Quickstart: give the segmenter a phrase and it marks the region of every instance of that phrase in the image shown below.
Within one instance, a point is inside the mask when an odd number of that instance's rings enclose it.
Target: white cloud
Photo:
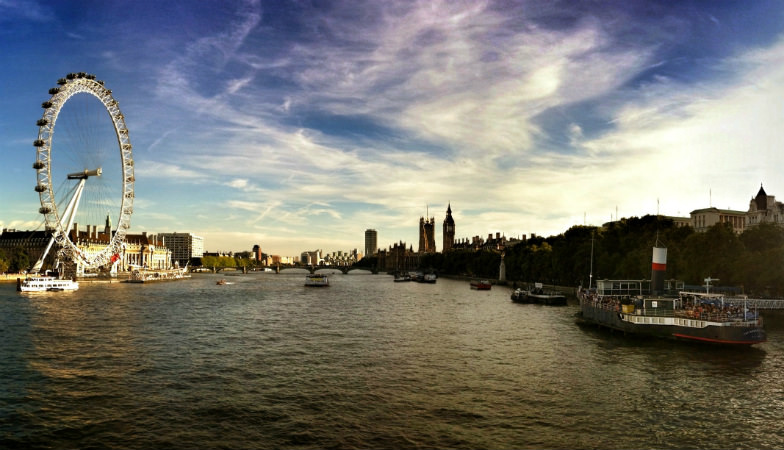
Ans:
[[[234,179],[227,183],[227,185],[233,188],[238,189],[242,189],[247,188],[249,184],[247,179]]]
[[[715,199],[720,191],[735,209],[746,205],[729,194],[749,197],[759,181],[774,180],[775,167],[782,167],[775,143],[781,142],[781,45],[738,57],[723,69],[735,77],[689,85],[663,76],[639,87],[625,85],[633,77],[663,65],[654,47],[618,45],[608,25],[588,18],[561,30],[536,26],[521,10],[499,11],[482,2],[373,2],[349,7],[370,9],[368,22],[353,21],[349,27],[339,14],[314,18],[326,38],[311,44],[292,43],[287,54],[265,57],[246,42],[259,33],[260,13],[256,10],[220,32],[198,38],[157,77],[159,99],[175,99],[191,128],[162,136],[185,156],[173,162],[151,162],[141,166],[142,175],[226,186],[225,204],[243,225],[257,229],[266,240],[297,232],[304,241],[317,234],[345,242],[369,227],[380,229],[386,241],[414,242],[418,218],[429,203],[438,219],[451,199],[461,237],[499,231],[507,235],[560,233],[576,223],[603,223],[617,210],[622,216],[653,213],[660,198],[664,214],[684,213],[702,206],[712,185]],[[600,110],[609,128],[597,136],[577,117],[568,117],[556,137],[537,120],[543,113],[605,98]],[[351,137],[334,130],[309,128],[299,122],[310,115],[359,117],[388,131],[390,136],[377,139],[366,129]],[[292,83],[273,90],[258,80],[271,73]],[[342,204],[362,205],[379,211],[348,210]],[[541,141],[556,142],[543,149]]]
[[[136,164],[134,169],[137,179],[140,177],[149,178],[163,178],[169,180],[194,179],[205,179],[204,173],[185,168],[173,163],[167,163],[152,161],[145,161]]]
[[[666,213],[687,215],[689,211],[707,206],[711,190],[714,206],[742,210],[747,208],[749,198],[756,193],[758,182],[768,183],[772,188],[769,193],[774,194],[779,177],[779,169],[784,162],[778,145],[784,138],[784,130],[779,125],[784,118],[781,106],[784,98],[784,40],[768,49],[752,52],[727,62],[734,76],[698,86],[679,84],[667,80],[648,86],[619,110],[614,130],[598,138],[583,144],[591,156],[586,162],[595,164],[602,176],[580,180],[591,185],[589,194],[612,193],[613,200],[624,204],[626,210],[635,214],[654,213],[650,205],[657,196],[669,207]],[[608,198],[606,194],[593,197]]]

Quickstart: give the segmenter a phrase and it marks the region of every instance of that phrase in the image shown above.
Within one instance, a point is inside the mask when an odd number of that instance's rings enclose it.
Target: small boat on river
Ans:
[[[187,270],[187,264],[185,268],[161,269],[148,269],[136,266],[129,272],[129,277],[125,282],[134,283],[145,283],[163,281],[173,281],[180,280],[191,277]]]
[[[328,276],[323,274],[307,274],[305,280],[305,287],[325,287],[329,286]]]
[[[437,282],[437,275],[432,272],[425,273],[422,271],[417,271],[415,272],[409,272],[408,275],[411,281],[414,281],[420,283],[427,283],[432,284]]]
[[[519,303],[533,303],[554,306],[560,306],[567,305],[567,301],[566,297],[562,292],[552,289],[545,288],[542,283],[535,283],[533,288],[524,289],[520,288],[516,289],[511,295],[512,301]]]
[[[431,283],[436,283],[437,279],[437,278],[436,274],[432,273],[425,273],[418,281],[421,283],[428,283],[433,284]]]
[[[399,272],[395,274],[394,278],[394,282],[410,282],[412,279],[410,275],[411,274]]]
[[[471,281],[470,284],[471,289],[478,290],[490,290],[492,286],[490,282],[487,280],[478,280],[476,281]]]

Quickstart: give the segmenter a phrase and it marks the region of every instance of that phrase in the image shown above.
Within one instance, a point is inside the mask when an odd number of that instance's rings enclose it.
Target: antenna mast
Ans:
[[[655,247],[659,247],[659,225],[660,205],[660,201],[658,197],[657,199],[657,206],[656,227],[656,236]]]
[[[593,262],[594,242],[594,234],[592,231],[591,250],[590,269],[589,280],[589,284],[588,288],[590,289],[592,285],[592,270]]]

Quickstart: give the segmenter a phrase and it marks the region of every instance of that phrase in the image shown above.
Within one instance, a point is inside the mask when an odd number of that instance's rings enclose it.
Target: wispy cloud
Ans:
[[[13,21],[18,19],[29,20],[35,22],[51,22],[55,17],[50,8],[44,6],[37,1],[33,0],[0,0],[0,23]]]
[[[274,3],[252,1],[205,6],[221,20],[206,20],[201,10],[170,8],[180,28],[170,35],[164,19],[149,36],[138,32],[129,43],[119,39],[92,49],[105,67],[131,80],[139,94],[126,98],[112,81],[131,125],[137,161],[139,225],[193,230],[219,242],[271,240],[303,250],[328,236],[335,245],[358,240],[365,228],[378,228],[383,242],[416,240],[417,219],[428,212],[439,219],[450,200],[461,237],[498,232],[508,235],[558,233],[579,222],[600,223],[615,215],[653,213],[659,198],[663,213],[684,215],[703,204],[709,187],[725,206],[742,209],[758,183],[774,179],[783,159],[779,155],[784,43],[745,42],[721,8],[704,7],[691,16],[680,9],[633,2],[603,5],[547,2],[438,1],[332,2],[322,5],[294,2],[281,9]],[[43,5],[0,1],[0,12],[30,8],[29,21],[54,19]],[[153,213],[162,204],[161,191],[167,194],[166,213]],[[721,45],[727,35],[744,45]],[[88,34],[76,26],[73,38]]]
[[[641,67],[650,66],[651,48],[614,48],[611,36],[595,21],[584,21],[567,30],[547,30],[525,16],[525,10],[499,11],[484,3],[461,4],[452,2],[394,3],[360,5],[370,9],[367,22],[351,22],[358,6],[339,4],[329,17],[315,16],[305,19],[319,22],[320,39],[301,45],[293,45],[285,58],[266,59],[242,44],[257,32],[259,11],[238,18],[231,31],[200,38],[163,70],[158,93],[232,128],[230,136],[220,147],[220,164],[215,164],[215,148],[191,148],[187,164],[195,169],[181,171],[186,178],[209,167],[213,175],[227,178],[226,184],[248,195],[259,194],[245,178],[235,178],[239,167],[246,176],[265,177],[284,201],[273,204],[238,198],[227,204],[247,214],[248,223],[259,223],[259,218],[293,224],[318,215],[339,221],[346,217],[326,201],[331,198],[406,211],[391,216],[396,226],[403,226],[405,213],[416,219],[427,202],[451,198],[477,211],[489,198],[500,212],[481,227],[502,226],[519,230],[532,224],[519,224],[519,212],[569,208],[567,198],[537,202],[537,194],[565,175],[551,167],[564,164],[557,156],[536,152],[536,142],[544,133],[534,121],[543,112],[605,95],[628,80]],[[358,147],[356,141],[293,125],[285,117],[301,117],[314,112],[340,117],[360,116],[395,131],[402,141],[365,141],[368,147]],[[246,65],[244,76],[229,75],[221,90],[200,91],[201,76],[219,76],[233,62]],[[267,71],[285,75],[296,83],[273,95],[255,83],[256,77]],[[574,143],[583,136],[577,123],[569,128]],[[483,218],[474,216],[466,226],[476,226]],[[259,110],[264,105],[275,105],[268,111]],[[318,204],[307,204],[312,199],[324,199]],[[530,187],[539,179],[543,188]]]
[[[744,210],[758,183],[778,179],[775,167],[780,167],[784,160],[777,148],[784,134],[780,127],[772,126],[784,119],[784,113],[779,106],[784,98],[784,40],[769,48],[749,53],[728,60],[724,63],[730,76],[694,86],[663,79],[644,87],[618,108],[614,129],[597,139],[585,142],[582,146],[613,176],[597,178],[594,182],[625,204],[626,209],[641,215],[646,209],[634,205],[635,199],[647,194],[649,205],[653,196],[666,197],[673,206],[680,204],[682,214],[706,206],[707,192],[712,187],[715,202],[722,207]],[[625,189],[619,190],[616,183],[620,183]]]

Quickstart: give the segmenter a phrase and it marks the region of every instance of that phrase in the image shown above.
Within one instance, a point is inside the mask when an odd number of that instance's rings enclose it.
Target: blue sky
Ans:
[[[255,243],[271,254],[296,255],[305,250],[362,250],[365,228],[377,229],[381,248],[399,241],[418,246],[418,220],[428,212],[436,219],[438,249],[446,206],[451,202],[458,239],[499,232],[507,236],[558,234],[577,224],[600,224],[614,218],[659,213],[684,216],[704,206],[745,210],[762,182],[768,194],[784,198],[782,143],[784,139],[784,8],[780,2],[668,1],[344,1],[64,1],[48,2],[0,0],[1,73],[0,78],[0,227],[32,230],[40,225],[32,143],[48,89],[69,72],[88,72],[105,81],[122,107],[134,149],[137,190],[131,232],[192,232],[204,237],[207,250],[249,250]]]

